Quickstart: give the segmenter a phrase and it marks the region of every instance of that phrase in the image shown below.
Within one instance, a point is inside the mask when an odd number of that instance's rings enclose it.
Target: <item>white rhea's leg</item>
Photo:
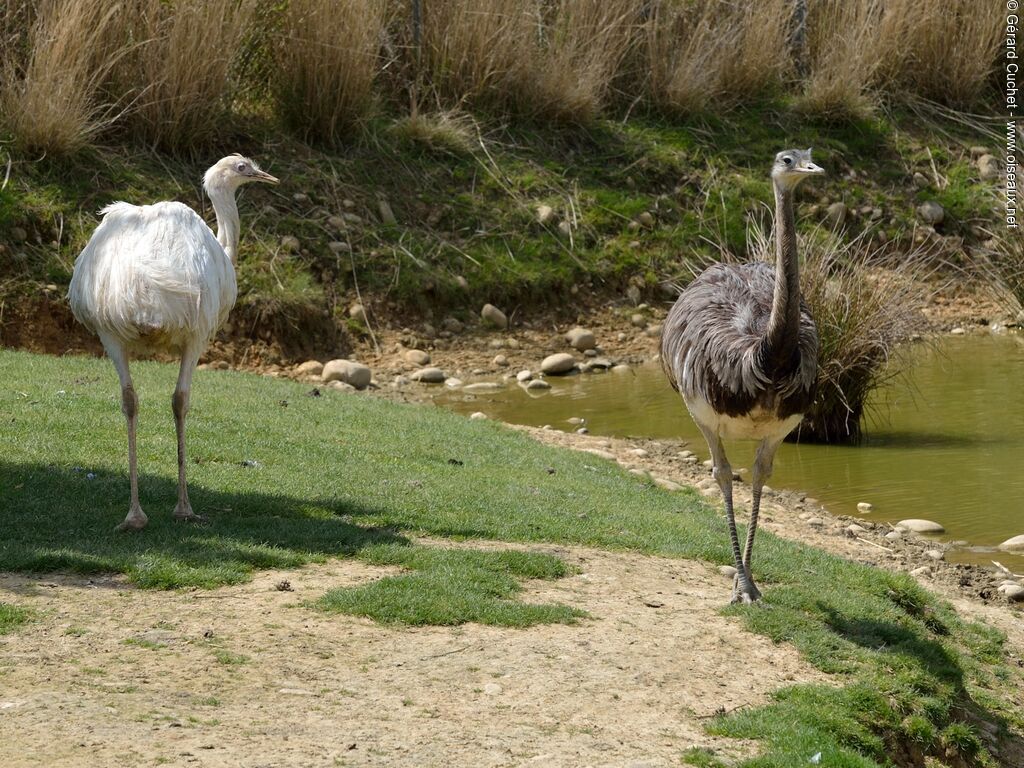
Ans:
[[[178,473],[178,499],[174,514],[175,520],[191,522],[202,522],[202,518],[193,512],[188,496],[186,477],[186,458],[185,419],[188,411],[192,376],[197,364],[200,353],[191,347],[186,347],[182,355],[179,375],[172,399],[172,409],[174,413],[177,437]]]
[[[127,421],[130,488],[130,509],[125,519],[115,530],[126,531],[140,530],[147,525],[147,517],[141,508],[138,495],[136,438],[136,429],[138,401],[129,369],[127,350],[121,342],[111,336],[101,335],[101,340],[108,355],[114,364],[120,380],[122,409]]]
[[[757,528],[761,496],[763,487],[768,478],[772,475],[774,456],[782,440],[775,440],[766,438],[761,441],[757,450],[752,475],[752,508],[743,557],[743,563],[749,580],[753,546]]]

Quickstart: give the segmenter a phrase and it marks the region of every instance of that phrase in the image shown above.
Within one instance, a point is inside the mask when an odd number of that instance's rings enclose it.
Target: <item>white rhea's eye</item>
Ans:
[[[241,162],[236,165],[236,170],[241,173],[245,173],[247,165],[243,162]]]

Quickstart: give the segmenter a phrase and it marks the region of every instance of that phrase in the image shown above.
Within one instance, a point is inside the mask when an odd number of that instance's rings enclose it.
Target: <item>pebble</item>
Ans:
[[[408,362],[421,367],[431,363],[431,357],[429,353],[423,350],[415,349],[410,349],[404,353],[404,359]]]
[[[540,367],[543,373],[556,375],[568,373],[574,369],[576,365],[576,361],[572,354],[566,353],[555,353],[545,358],[542,362]]]
[[[858,534],[866,532],[866,530],[864,527],[857,524],[851,524],[847,526],[846,530],[853,534]]]
[[[858,502],[857,507],[858,511],[864,513],[870,512],[874,510],[873,504],[866,502]]]
[[[662,324],[651,324],[645,329],[644,334],[651,338],[656,338],[661,336],[662,330]]]
[[[589,434],[589,429],[585,427],[581,427],[576,430],[577,435],[578,434],[584,435]]]
[[[917,208],[918,217],[926,224],[932,226],[937,226],[943,222],[945,215],[944,208],[937,201],[926,201]]]
[[[824,524],[824,520],[819,517],[812,517],[806,521],[809,526],[816,527],[822,527]]]
[[[339,380],[334,380],[327,383],[326,386],[331,389],[349,392],[356,391],[356,388],[350,384]]]
[[[655,223],[655,219],[652,213],[645,211],[637,216],[637,222],[642,226],[646,228],[652,228]]]
[[[509,362],[507,356],[503,354],[498,354],[492,359],[492,364],[501,367],[509,366]]]
[[[382,223],[387,226],[397,226],[397,219],[388,201],[384,198],[380,198],[378,201],[378,210]]]
[[[899,522],[897,525],[917,533],[942,533],[946,531],[941,524],[925,519],[907,519]]]
[[[924,553],[928,558],[939,561],[944,560],[944,553],[941,551],[936,549],[928,550]]]
[[[490,303],[484,305],[481,311],[481,317],[484,321],[492,326],[502,330],[507,329],[508,325],[508,321],[506,315],[499,309]]]
[[[434,367],[427,367],[416,371],[410,375],[410,380],[425,383],[444,383],[447,377],[441,369]]]
[[[354,303],[349,307],[348,312],[349,317],[362,322],[365,323],[367,319],[365,308],[361,303]]]
[[[737,570],[734,566],[728,565],[719,566],[718,570],[720,574],[728,578],[733,578],[737,575]]]
[[[915,568],[910,571],[910,574],[914,576],[924,576],[931,575],[932,570],[930,566],[925,565]]]
[[[316,377],[320,376],[323,372],[324,366],[321,362],[314,360],[310,360],[301,364],[294,369],[294,373],[298,375]]]
[[[530,381],[533,377],[533,373],[529,370],[525,369],[519,371],[516,375],[516,379],[519,383]]]
[[[998,589],[1003,594],[1010,600],[1015,602],[1024,600],[1024,586],[1016,585],[1012,586],[1008,585]]]
[[[478,411],[470,414],[469,418],[472,420],[485,420],[488,418],[486,414]]]
[[[462,332],[465,326],[461,321],[453,317],[446,317],[441,323],[443,330],[447,331],[450,333],[457,334]]]
[[[639,328],[643,328],[647,326],[647,321],[644,315],[638,313],[632,315],[631,320],[632,325]]]
[[[580,327],[574,327],[565,334],[566,341],[575,349],[582,352],[596,348],[596,338],[593,332],[587,329]]]
[[[999,549],[1013,551],[1024,550],[1024,535],[1018,535],[1006,540],[999,545]]]
[[[327,362],[323,367],[321,376],[324,382],[340,381],[361,390],[369,386],[372,379],[372,374],[370,368],[363,364],[343,359],[338,359]]]
[[[551,385],[547,382],[541,379],[535,379],[530,381],[526,385],[526,389],[531,390],[544,390],[551,389]]]
[[[957,326],[959,327],[955,327],[950,331],[951,335],[965,335],[966,332],[964,328]]]
[[[454,377],[449,378],[445,379],[444,383],[447,387],[452,388],[458,388],[463,386],[463,381],[459,379]]]
[[[328,247],[332,254],[346,253],[351,251],[351,247],[347,242],[341,241],[329,241]]]
[[[613,366],[610,370],[614,373],[620,374],[625,373],[629,373],[631,370],[630,366],[625,364],[618,364]]]
[[[483,689],[484,693],[488,695],[497,695],[502,693],[503,689],[501,685],[492,682],[485,685]]]
[[[713,459],[709,459],[702,462],[703,466],[709,468],[709,469],[713,469],[714,465]]]
[[[642,448],[637,448],[633,449],[629,449],[629,453],[635,456],[643,458],[649,456],[649,452]]]
[[[551,206],[543,204],[537,206],[536,211],[536,217],[538,222],[542,225],[547,225],[553,223],[556,218],[554,210]]]
[[[987,153],[980,156],[977,161],[977,166],[979,171],[979,175],[982,180],[989,180],[998,178],[1000,174],[999,161],[992,155]]]
[[[287,235],[281,238],[280,244],[283,251],[292,253],[300,251],[300,242],[295,236]]]
[[[899,540],[903,538],[903,534],[899,531],[891,531],[885,535],[885,538],[891,541]]]

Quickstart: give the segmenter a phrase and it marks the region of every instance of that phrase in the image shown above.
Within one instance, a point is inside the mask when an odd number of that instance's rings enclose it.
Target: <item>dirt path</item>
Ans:
[[[566,558],[582,572],[558,582],[530,584],[522,600],[566,602],[586,610],[592,617],[577,625],[511,630],[472,625],[456,628],[388,628],[360,618],[323,615],[301,604],[333,587],[380,577],[386,570],[346,560],[284,572],[264,572],[244,586],[186,593],[139,591],[115,579],[0,577],[3,598],[34,609],[38,620],[0,640],[0,764],[7,766],[104,766],[127,765],[267,766],[378,765],[401,766],[676,766],[682,749],[703,744],[732,757],[749,745],[719,741],[703,733],[703,723],[715,710],[763,702],[770,692],[791,682],[821,679],[792,649],[739,630],[739,622],[718,615],[730,585],[707,564],[573,548],[537,547]],[[294,591],[275,589],[286,578]]]

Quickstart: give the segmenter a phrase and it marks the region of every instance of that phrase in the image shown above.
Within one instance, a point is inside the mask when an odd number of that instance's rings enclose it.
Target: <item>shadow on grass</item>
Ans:
[[[349,515],[374,515],[378,510],[347,501],[325,498],[300,498],[252,493],[222,493],[195,484],[189,487],[193,508],[208,519],[205,525],[180,524],[171,518],[176,498],[176,484],[169,479],[150,475],[140,475],[140,500],[150,519],[145,531],[121,534],[113,529],[128,511],[128,481],[125,474],[64,469],[46,465],[0,462],[0,570],[37,572],[62,571],[84,574],[108,572],[123,573],[140,586],[163,588],[190,586],[208,587],[244,581],[254,569],[292,567],[331,556],[353,556],[369,545],[410,543],[391,529],[359,526],[347,521]]]

